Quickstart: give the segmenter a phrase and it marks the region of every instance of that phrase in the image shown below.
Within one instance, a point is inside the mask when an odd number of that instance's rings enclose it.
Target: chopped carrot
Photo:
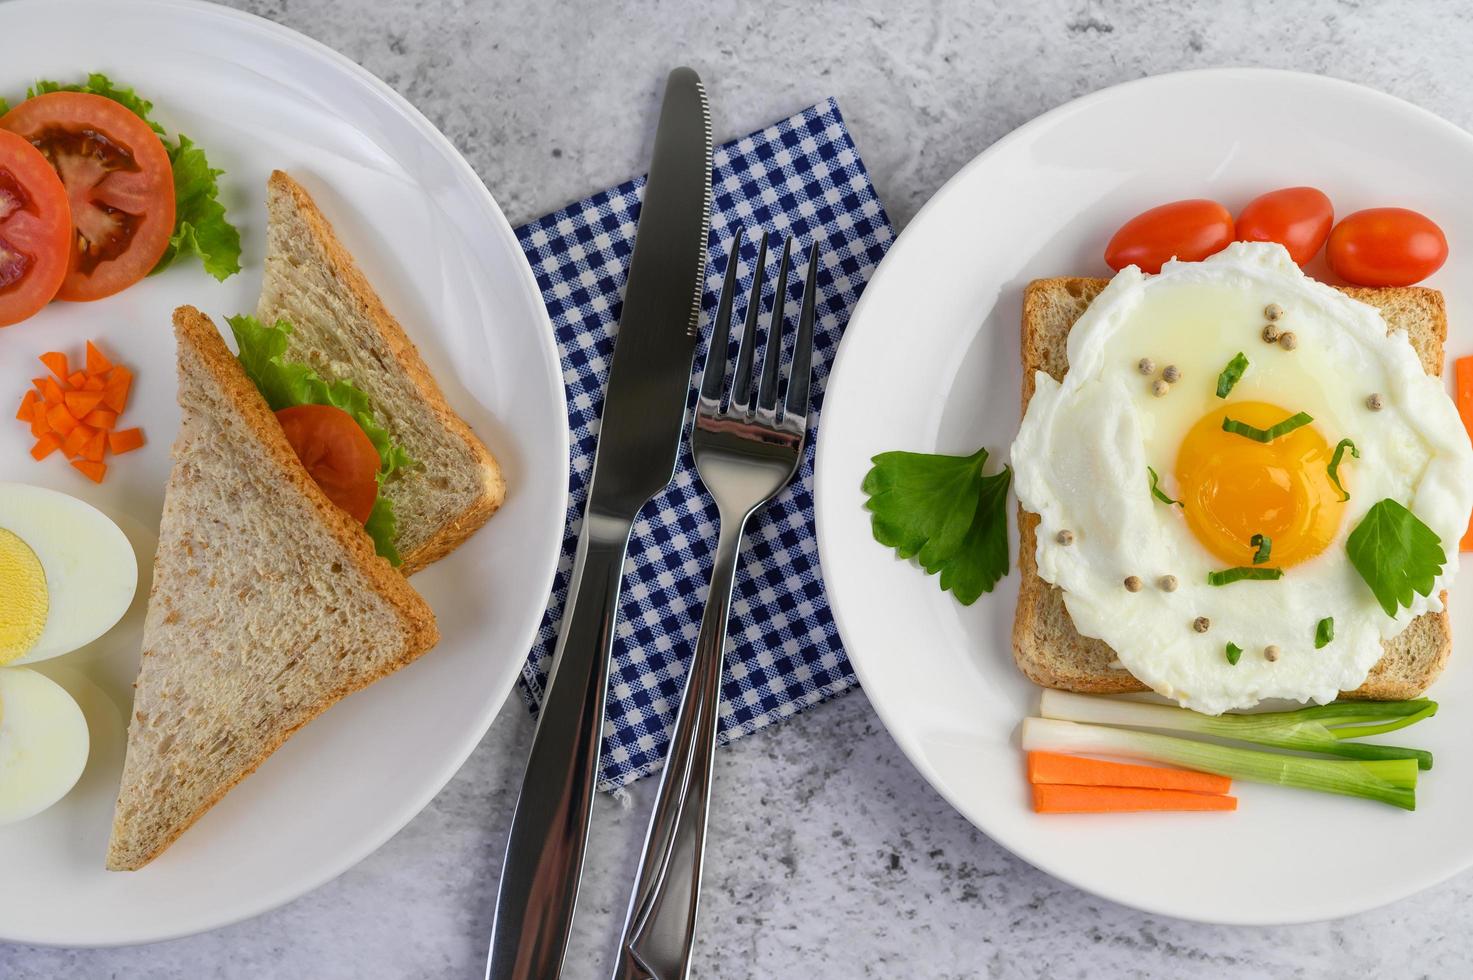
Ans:
[[[66,380],[69,386],[73,389],[79,389],[85,384],[86,376],[83,372],[77,371],[70,375]]]
[[[31,450],[31,454],[35,460],[39,461],[44,459],[60,447],[60,441],[53,433],[45,433],[38,440]]]
[[[1237,809],[1237,797],[1174,790],[1127,787],[1064,785],[1059,784],[1036,784],[1032,787],[1034,811],[1038,813],[1097,813],[1151,811],[1232,811]]]
[[[101,430],[93,430],[92,435],[88,440],[81,454],[85,459],[95,462],[102,462],[107,450],[108,434]],[[79,425],[79,429],[84,428]]]
[[[64,392],[54,379],[48,377],[42,380],[42,395],[45,402],[49,405],[56,405],[61,404],[64,400]]]
[[[86,344],[86,373],[90,376],[100,375],[110,370],[113,366],[112,362],[99,350],[93,342],[89,340]]]
[[[1028,753],[1027,765],[1029,782],[1036,784],[1058,784],[1147,788],[1217,794],[1227,793],[1231,787],[1231,779],[1213,774],[1155,766],[1111,762],[1056,753],[1035,751]]]
[[[51,432],[51,427],[45,411],[37,410],[34,414],[30,424],[30,430],[33,437],[40,438],[41,436]]]
[[[62,449],[69,458],[75,458],[83,455],[85,448],[94,435],[94,430],[84,424],[76,424],[65,436],[62,443]]]
[[[108,436],[109,449],[115,454],[120,455],[137,449],[144,445],[144,437],[141,428],[131,428],[125,430],[110,432]]]
[[[100,392],[105,390],[106,383],[103,377],[97,375],[93,375],[88,377],[81,389],[85,391],[96,391]]]
[[[74,460],[71,465],[94,482],[100,484],[104,479],[107,469],[107,465],[103,463],[89,460]]]
[[[1466,356],[1457,360],[1455,367],[1455,390],[1457,406],[1463,422],[1471,438],[1473,438],[1473,356]],[[1473,520],[1460,544],[1460,551],[1466,552],[1473,551]]]
[[[23,396],[21,404],[16,416],[17,419],[23,421],[32,421],[35,405],[38,400],[38,395],[36,391],[32,389],[28,389]]]
[[[71,373],[66,355],[61,352],[54,351],[41,354],[39,360],[60,380],[66,380]]]
[[[81,419],[84,424],[103,430],[111,430],[115,427],[119,414],[103,408],[96,408]]]
[[[98,407],[102,401],[103,393],[77,390],[65,393],[64,402],[69,412],[76,418],[80,420]]]
[[[121,413],[126,405],[132,381],[132,374],[125,367],[117,366],[110,372],[104,392],[103,404],[110,410]]]
[[[62,436],[68,435],[78,424],[76,420],[67,410],[64,404],[51,405],[47,412],[47,419],[53,431]]]

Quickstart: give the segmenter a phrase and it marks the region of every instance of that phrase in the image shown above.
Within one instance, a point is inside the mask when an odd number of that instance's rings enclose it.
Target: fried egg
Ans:
[[[137,561],[131,545],[119,527],[97,509],[67,494],[24,484],[0,482],[0,666],[33,663],[74,651],[103,635],[122,617],[132,602],[137,584]]]
[[[1404,331],[1389,335],[1380,312],[1310,278],[1274,243],[1239,243],[1199,263],[1170,262],[1154,277],[1131,266],[1118,274],[1078,320],[1067,339],[1069,369],[1061,384],[1041,372],[1012,452],[1016,491],[1022,506],[1039,515],[1038,574],[1059,588],[1078,632],[1109,644],[1123,668],[1157,692],[1196,710],[1214,714],[1277,697],[1322,703],[1359,686],[1383,652],[1381,640],[1396,636],[1416,615],[1442,609],[1440,594],[1456,574],[1458,542],[1473,508],[1473,448],[1440,381],[1427,375]],[[1387,497],[1407,507],[1440,538],[1446,559],[1430,593],[1389,617],[1346,555],[1346,540],[1370,507]],[[1311,420],[1265,443],[1224,428],[1224,418],[1263,431],[1301,414]],[[1283,577],[1212,585],[1208,574],[1256,564]],[[1239,379],[1219,398],[1219,378],[1239,354],[1246,362]],[[1333,640],[1316,646],[1324,620],[1333,620]],[[1228,643],[1242,652],[1230,663]]]

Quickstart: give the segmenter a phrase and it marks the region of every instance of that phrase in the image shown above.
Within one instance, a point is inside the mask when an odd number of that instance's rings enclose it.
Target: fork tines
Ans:
[[[744,313],[744,327],[732,377],[727,415],[755,416],[774,423],[778,419],[778,392],[783,361],[789,269],[794,243],[791,237],[784,240],[754,405],[753,372],[766,271],[769,236],[764,231],[759,240],[752,281]],[[782,422],[803,427],[808,407],[816,290],[817,242],[812,243],[808,252],[807,271],[797,332],[793,342],[791,363],[787,373]],[[743,237],[740,228],[732,243],[705,364],[701,388],[702,411],[718,412],[726,382],[731,323]]]

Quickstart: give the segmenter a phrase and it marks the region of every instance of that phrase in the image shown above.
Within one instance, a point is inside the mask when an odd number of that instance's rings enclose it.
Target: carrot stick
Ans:
[[[1033,788],[1033,807],[1036,813],[1096,813],[1152,811],[1232,811],[1237,809],[1237,797],[1174,790],[1125,787],[1083,786],[1055,784],[1034,784]]]
[[[1028,752],[1028,779],[1033,784],[1063,784],[1083,786],[1133,787],[1215,794],[1225,794],[1231,789],[1231,779],[1217,775],[1156,766],[1111,762],[1056,753]]]
[[[1455,367],[1455,394],[1459,413],[1471,439],[1473,437],[1473,356],[1466,356],[1457,360]],[[1464,552],[1473,551],[1473,520],[1460,544],[1460,551]]]

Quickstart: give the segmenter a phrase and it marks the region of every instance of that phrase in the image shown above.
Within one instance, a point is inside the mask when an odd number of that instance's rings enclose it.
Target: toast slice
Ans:
[[[1078,634],[1066,608],[1062,590],[1038,577],[1036,559],[1037,516],[1019,507],[1019,567],[1021,582],[1013,629],[1013,651],[1018,668],[1031,680],[1044,687],[1086,693],[1142,692],[1148,689],[1126,670],[1111,666],[1118,658],[1105,642]],[[1027,407],[1035,389],[1035,372],[1041,370],[1061,381],[1067,369],[1066,340],[1071,327],[1109,280],[1062,277],[1033,281],[1026,289],[1022,315],[1023,408]],[[1385,652],[1360,687],[1344,696],[1370,699],[1403,700],[1420,696],[1440,674],[1451,651],[1451,631],[1447,610],[1418,616],[1399,636],[1384,642]],[[1345,288],[1341,292],[1379,309],[1392,330],[1405,329],[1427,373],[1439,377],[1443,369],[1447,322],[1443,294],[1428,288]]]
[[[435,619],[428,605],[376,550],[362,528],[325,496],[304,469],[262,397],[241,369],[209,319],[190,306],[174,312],[182,419],[166,491],[126,757],[106,864],[112,870],[134,870],[150,862],[290,736],[336,701],[417,658],[439,639]]]
[[[397,546],[406,576],[447,555],[486,522],[502,503],[507,489],[496,459],[448,404],[412,341],[385,307],[306,190],[288,175],[278,170],[269,178],[267,201],[268,227],[264,280],[256,317],[268,325],[283,317],[294,325],[286,357],[313,366],[324,379],[346,378],[369,395],[381,423],[416,463],[387,479],[381,490],[394,506],[397,519]]]

